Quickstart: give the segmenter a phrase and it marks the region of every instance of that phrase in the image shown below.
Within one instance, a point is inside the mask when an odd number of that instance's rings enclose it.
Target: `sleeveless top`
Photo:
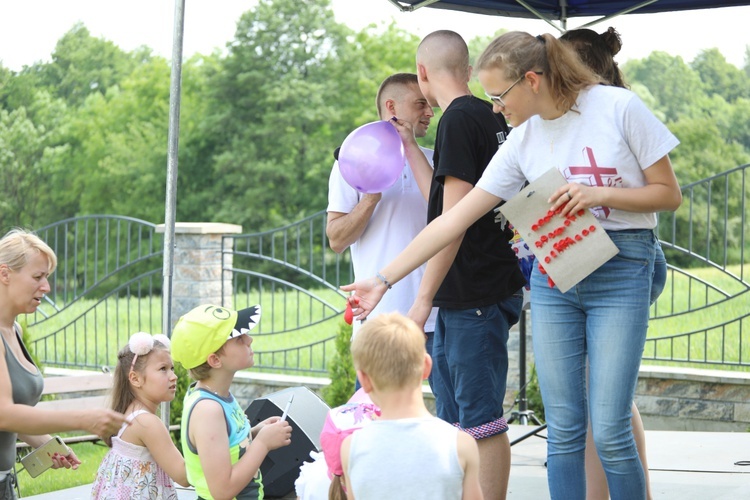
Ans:
[[[458,500],[462,498],[464,472],[459,462],[457,447],[458,432],[457,428],[435,417],[389,420],[376,420],[352,434],[348,472],[354,496],[359,500],[376,500],[400,498],[423,498],[433,500]]]
[[[147,447],[135,444],[122,440],[120,436],[129,425],[124,423],[117,435],[112,437],[112,447],[102,461],[98,469],[96,478],[91,488],[91,498],[97,500],[118,500],[126,498],[132,500],[179,500],[173,481],[165,471],[158,465]],[[144,409],[132,412],[128,416],[128,421],[134,420],[138,415],[149,412]]]
[[[181,443],[186,466],[187,477],[190,484],[194,486],[199,498],[206,499],[212,499],[200,462],[198,451],[189,438],[190,420],[192,411],[198,402],[205,399],[209,399],[217,402],[221,405],[224,415],[229,444],[230,459],[233,466],[244,455],[252,440],[250,432],[251,428],[250,422],[237,401],[231,394],[225,398],[201,388],[197,388],[195,382],[189,387],[184,400],[181,424]],[[260,468],[250,482],[234,499],[238,500],[263,500],[263,488]]]
[[[13,403],[34,406],[40,401],[44,381],[42,373],[38,368],[34,374],[23,366],[12,352],[4,337],[2,337],[5,350],[5,360],[11,383]],[[16,457],[15,444],[17,440],[17,433],[0,431],[0,471],[5,471],[13,468]],[[14,327],[17,339],[25,358],[33,364],[33,361],[22,341],[20,326],[15,322]]]

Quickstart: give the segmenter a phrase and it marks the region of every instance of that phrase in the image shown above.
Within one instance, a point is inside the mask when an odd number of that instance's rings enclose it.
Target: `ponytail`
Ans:
[[[329,494],[328,496],[329,500],[346,500],[347,496],[344,488],[343,477],[338,475],[334,474],[332,478],[331,483],[329,489]]]

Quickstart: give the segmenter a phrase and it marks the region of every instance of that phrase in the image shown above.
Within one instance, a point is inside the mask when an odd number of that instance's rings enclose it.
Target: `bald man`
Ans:
[[[409,316],[421,323],[433,306],[439,307],[433,343],[433,381],[438,417],[463,429],[477,440],[480,454],[480,481],[485,500],[506,498],[510,465],[510,444],[506,433],[508,429],[503,410],[508,364],[507,344],[509,329],[518,320],[522,303],[521,291],[525,281],[510,245],[513,233],[494,210],[484,215],[459,238],[429,261],[417,298]],[[419,87],[430,105],[442,108],[443,114],[438,124],[434,156],[434,173],[429,195],[428,218],[432,220],[452,207],[471,190],[509,133],[504,119],[493,113],[491,104],[473,96],[468,85],[471,74],[468,49],[464,40],[456,32],[441,30],[427,35],[419,45],[416,58]],[[414,150],[406,148],[409,162]]]

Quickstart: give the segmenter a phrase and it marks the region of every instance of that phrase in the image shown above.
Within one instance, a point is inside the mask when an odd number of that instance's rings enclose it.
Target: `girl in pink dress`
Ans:
[[[177,380],[169,348],[170,342],[166,336],[140,332],[132,335],[128,344],[118,354],[112,398],[112,408],[127,415],[131,425],[122,426],[117,435],[111,437],[111,449],[102,461],[92,488],[92,498],[99,500],[140,499],[154,499],[177,500],[174,482],[188,487],[184,459],[172,441],[167,428],[156,414],[159,404],[174,400]]]

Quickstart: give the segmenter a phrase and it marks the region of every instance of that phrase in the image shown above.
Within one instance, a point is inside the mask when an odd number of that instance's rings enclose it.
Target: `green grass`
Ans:
[[[672,357],[676,359],[704,360],[709,366],[686,362],[668,362],[645,360],[649,364],[676,366],[703,366],[707,368],[738,371],[750,371],[750,366],[737,366],[738,362],[750,363],[750,318],[737,319],[750,312],[750,293],[745,293],[726,300],[722,294],[684,276],[670,275],[663,294],[652,309],[652,315],[657,317],[650,322],[648,339],[663,338],[690,332],[702,332],[695,335],[680,337],[668,342],[659,341],[655,351],[656,357]],[[689,270],[691,274],[729,294],[740,293],[744,286],[719,270],[708,268]],[[647,343],[645,356],[649,357],[654,354],[652,344]],[[739,276],[739,265],[728,269]],[[669,317],[661,317],[671,312],[676,313]],[[687,312],[690,307],[697,310]]]
[[[139,299],[111,297],[100,303],[95,300],[79,300],[61,312],[28,328],[35,353],[50,364],[90,366],[111,366],[116,362],[118,350],[126,344],[131,334],[138,331],[157,333],[161,331],[161,303],[159,297]],[[260,353],[259,359],[265,364],[271,363],[273,357],[262,353],[310,344],[335,337],[341,317],[330,308],[344,309],[344,299],[332,289],[314,290],[320,301],[296,291],[254,292],[237,299],[235,309],[244,308],[258,303],[262,305],[262,318],[258,328],[253,331],[254,349]],[[325,347],[321,345],[296,352],[273,356],[274,365],[283,364],[285,355],[286,364],[303,369],[323,369],[325,358],[334,353],[332,340]],[[50,333],[63,329],[53,338]]]
[[[64,489],[92,483],[95,479],[99,465],[109,449],[102,444],[84,443],[70,445],[82,463],[77,470],[59,469],[55,470],[49,469],[34,479],[25,471],[18,472],[18,476],[21,498],[25,497]]]
[[[664,292],[652,310],[649,338],[667,337],[682,333],[709,329],[707,333],[675,340],[669,343],[660,342],[656,350],[656,358],[696,359],[709,360],[712,368],[750,371],[750,367],[738,367],[736,363],[750,361],[750,325],[748,319],[721,327],[716,326],[746,314],[750,309],[750,292],[724,301],[722,294],[682,275],[670,273]],[[268,371],[283,371],[284,366],[293,368],[287,372],[322,371],[333,355],[333,341],[281,353],[270,354],[275,351],[314,344],[334,337],[342,317],[330,308],[343,309],[343,298],[330,288],[313,290],[319,301],[303,293],[279,288],[250,292],[237,298],[235,308],[243,308],[258,303],[264,308],[260,326],[253,331],[257,369]],[[82,300],[28,330],[33,340],[65,326],[65,332],[34,346],[36,354],[50,363],[97,366],[114,364],[117,352],[133,332],[141,330],[155,333],[161,330],[161,303],[159,298],[119,298],[113,297],[98,305],[92,300]],[[712,268],[690,269],[691,274],[730,294],[737,294],[744,286],[719,270]],[[649,364],[706,366],[699,364],[647,360]],[[739,276],[740,266],[733,266],[728,269]],[[662,316],[673,314],[669,319]],[[698,310],[687,313],[690,308]]]

